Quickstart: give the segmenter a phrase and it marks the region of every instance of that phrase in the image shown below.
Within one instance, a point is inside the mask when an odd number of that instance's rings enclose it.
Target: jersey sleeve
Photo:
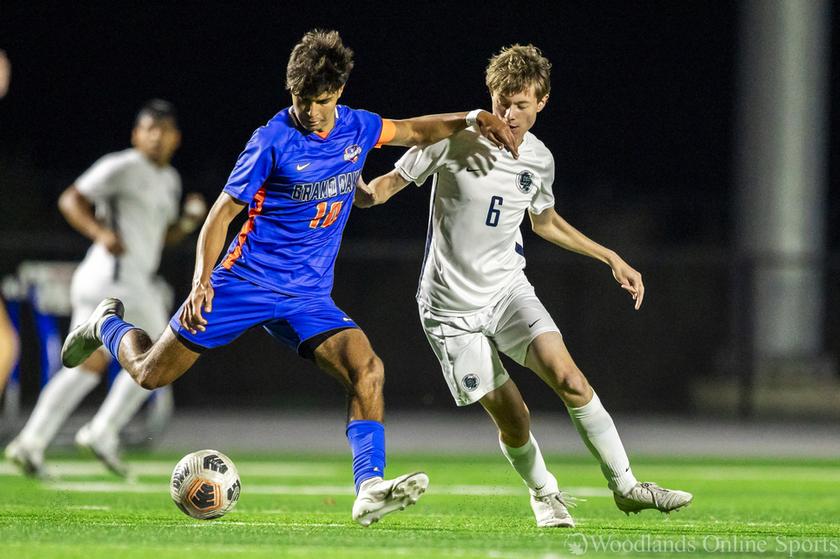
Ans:
[[[383,118],[382,121],[381,131],[378,139],[374,147],[379,148],[383,145],[393,140],[396,134],[396,126],[393,120]]]
[[[532,199],[529,209],[530,213],[537,215],[550,208],[554,207],[555,201],[553,193],[553,185],[555,173],[553,156],[549,154],[547,167],[540,173],[542,174],[539,188]]]
[[[120,176],[129,163],[128,159],[115,153],[106,155],[98,160],[75,181],[76,188],[84,197],[91,201],[99,200],[113,196],[119,191],[121,185]]]
[[[444,164],[450,141],[446,139],[429,146],[422,148],[415,146],[410,149],[395,163],[395,167],[404,179],[413,182],[418,186],[422,185],[430,175],[434,173]]]
[[[237,161],[223,190],[223,191],[242,203],[249,204],[274,169],[275,157],[271,139],[265,126],[255,131]]]

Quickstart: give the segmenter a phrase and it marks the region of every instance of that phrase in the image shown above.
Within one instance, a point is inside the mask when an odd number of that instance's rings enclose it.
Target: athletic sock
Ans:
[[[377,421],[367,420],[355,420],[348,423],[346,433],[353,456],[353,470],[355,486],[357,495],[362,482],[373,477],[383,477],[385,466],[385,436],[383,424]]]
[[[568,411],[575,426],[587,447],[598,460],[609,487],[614,492],[624,495],[636,485],[637,481],[631,470],[629,460],[612,419],[601,403],[598,395],[593,392],[593,396],[590,402],[578,408],[568,407]]]
[[[100,436],[109,431],[115,434],[119,433],[137,412],[152,393],[138,385],[125,370],[121,370],[114,382],[103,403],[90,423],[91,434],[95,437]]]
[[[22,444],[28,447],[41,452],[49,445],[62,425],[88,393],[92,391],[100,381],[101,376],[80,367],[70,369],[64,368],[54,375],[41,392],[33,412],[19,435]]]
[[[530,440],[520,447],[510,447],[503,443],[500,437],[499,442],[502,452],[523,480],[533,496],[543,496],[559,491],[556,479],[547,469],[537,442],[530,432]]]
[[[101,322],[99,328],[99,335],[100,339],[117,361],[119,361],[119,349],[120,343],[124,335],[129,331],[138,327],[126,322],[116,315],[107,315]]]

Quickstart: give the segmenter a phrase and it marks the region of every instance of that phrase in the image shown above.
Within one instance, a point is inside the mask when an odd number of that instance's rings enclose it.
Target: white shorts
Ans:
[[[72,307],[71,328],[87,319],[103,298],[116,297],[122,301],[125,307],[124,320],[146,331],[153,340],[161,334],[168,324],[169,314],[168,310],[172,305],[171,288],[162,281],[146,281],[129,284],[124,282],[113,282],[110,277],[83,265],[78,268],[72,279],[70,294]]]
[[[498,352],[502,352],[520,365],[524,365],[530,343],[540,334],[559,331],[551,316],[536,296],[533,287],[524,275],[509,286],[498,303],[467,316],[446,316],[438,314],[421,303],[419,307],[421,320],[427,338],[440,362],[443,374],[457,405],[462,406],[474,403],[506,382],[509,376],[500,359]]]

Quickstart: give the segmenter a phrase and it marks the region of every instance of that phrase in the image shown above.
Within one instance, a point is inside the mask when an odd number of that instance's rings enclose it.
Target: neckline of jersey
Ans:
[[[340,113],[339,109],[342,105],[336,105],[335,112],[335,122],[333,127],[325,136],[321,136],[317,131],[309,131],[302,127],[294,113],[294,107],[292,106],[288,107],[287,112],[288,116],[292,123],[294,128],[304,135],[306,137],[310,137],[317,141],[327,141],[334,135],[333,132],[344,122],[340,117]]]

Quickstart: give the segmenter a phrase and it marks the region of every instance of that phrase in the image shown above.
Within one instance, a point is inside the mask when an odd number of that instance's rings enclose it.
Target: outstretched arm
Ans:
[[[241,212],[246,205],[223,192],[214,203],[201,229],[197,244],[196,257],[192,288],[179,318],[180,324],[193,334],[197,331],[204,331],[207,322],[202,315],[202,311],[211,313],[214,291],[210,283],[210,275],[224,245],[229,225],[233,218]]]
[[[387,202],[390,198],[408,185],[410,181],[406,180],[396,168],[390,172],[384,175],[377,177],[367,184],[360,177],[358,182],[354,200],[354,206],[361,208],[367,208]]]
[[[560,216],[552,207],[539,214],[530,213],[532,228],[535,233],[550,242],[567,250],[597,259],[609,265],[614,277],[621,287],[630,293],[635,303],[634,307],[637,311],[643,302],[644,290],[641,274],[624,261],[618,254],[592,240],[576,229]]]
[[[410,147],[415,145],[424,146],[432,144],[449,137],[467,127],[467,112],[423,116],[400,120],[391,120],[395,128],[393,137],[381,143],[388,145],[394,145]],[[480,132],[499,148],[507,149],[514,157],[518,157],[518,147],[515,142],[512,132],[506,123],[494,115],[486,111],[479,111],[475,118]]]

